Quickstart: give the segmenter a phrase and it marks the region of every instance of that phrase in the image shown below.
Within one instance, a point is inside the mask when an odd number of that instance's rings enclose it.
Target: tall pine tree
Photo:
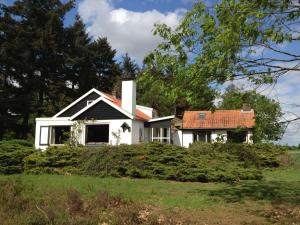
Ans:
[[[2,9],[4,16],[2,19],[6,21],[5,25],[1,27],[1,31],[7,38],[1,54],[4,57],[9,55],[10,58],[1,62],[6,71],[4,76],[8,77],[12,87],[8,112],[14,115],[20,115],[20,133],[16,136],[25,138],[30,131],[30,121],[32,117],[52,113],[55,109],[55,104],[59,98],[60,93],[62,93],[65,81],[64,80],[63,66],[64,36],[63,18],[66,12],[71,9],[72,5],[71,1],[64,4],[57,0],[20,0],[15,2],[12,6],[6,6],[2,5]]]
[[[64,16],[73,6],[73,1],[47,0],[17,0],[10,6],[0,3],[0,112],[0,138],[25,138],[33,132],[34,118],[40,116],[51,116],[74,99],[92,88],[97,88],[102,91],[111,92],[117,79],[121,74],[119,66],[115,60],[116,51],[111,47],[106,38],[100,38],[93,41],[86,32],[85,27],[78,15],[70,27],[64,27]]]

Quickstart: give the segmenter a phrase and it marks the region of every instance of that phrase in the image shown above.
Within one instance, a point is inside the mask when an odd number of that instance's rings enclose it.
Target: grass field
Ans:
[[[180,210],[180,215],[184,218],[191,217],[200,224],[300,224],[300,151],[290,153],[292,161],[290,165],[282,168],[264,171],[265,179],[261,181],[242,181],[235,184],[215,183],[184,183],[168,181],[137,179],[99,178],[94,177],[72,176],[48,175],[24,175],[0,176],[0,180],[13,179],[17,179],[22,180],[25,185],[25,193],[38,201],[43,199],[47,193],[55,192],[63,194],[67,190],[71,188],[78,190],[85,198],[91,198],[101,191],[107,191],[110,195],[117,196],[121,196],[126,199],[158,208],[163,211],[172,211]]]

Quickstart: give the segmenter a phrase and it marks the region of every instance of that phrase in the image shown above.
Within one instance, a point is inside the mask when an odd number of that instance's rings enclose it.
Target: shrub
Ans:
[[[48,148],[46,151],[36,151],[35,153],[28,156],[24,159],[25,171],[28,173],[37,173],[35,174],[44,173],[54,173],[56,174],[75,173],[77,170],[76,166],[79,164],[79,159],[85,150],[84,148],[79,147],[75,148],[67,146],[63,146],[59,147],[56,146]]]
[[[215,144],[195,143],[188,149],[177,146],[155,142],[146,144],[138,145],[103,146],[96,148],[82,148],[84,147],[73,148],[69,146],[59,147],[52,147],[43,152],[39,151],[33,154],[28,156],[24,159],[26,172],[31,173],[56,173],[60,174],[71,173],[104,177],[112,176],[117,177],[148,178],[183,181],[214,182],[230,182],[248,179],[262,179],[262,174],[261,169],[267,167],[276,167],[280,165],[279,156],[285,152],[285,148],[279,146],[268,144],[247,145],[239,144]]]
[[[193,146],[189,149],[184,148],[172,145],[168,145],[160,143],[148,143],[150,144],[138,145],[107,146],[99,149],[93,149],[84,154],[79,167],[82,174],[99,176],[103,177],[108,176],[115,176],[120,177],[125,176],[137,178],[152,178],[183,181],[197,181],[201,182],[220,181],[229,182],[244,179],[261,179],[262,175],[254,162],[250,162],[246,159],[241,161],[238,153],[233,154],[234,151],[229,151],[230,147],[226,149],[220,145],[214,145],[208,144]]]
[[[278,156],[283,154],[287,152],[287,148],[283,146],[276,145],[268,143],[251,144],[240,144],[230,143],[222,144],[218,143],[210,144],[197,142],[191,145],[189,149],[193,154],[197,155],[204,155],[208,154],[212,156],[218,157],[225,153],[233,160],[237,160],[244,163],[248,165],[254,165],[257,167],[278,167],[280,164],[279,158]]]
[[[8,141],[0,141],[0,173],[3,174],[9,174],[22,173],[24,170],[24,166],[23,159],[29,155],[35,152],[34,148],[32,143],[24,140],[12,140]]]

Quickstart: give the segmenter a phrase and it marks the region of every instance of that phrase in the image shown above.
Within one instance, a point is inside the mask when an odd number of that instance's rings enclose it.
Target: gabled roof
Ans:
[[[103,97],[101,97],[97,99],[75,114],[71,117],[70,116],[70,120],[73,120],[74,119],[90,108],[97,104],[98,102],[102,101],[106,103],[112,107],[119,111],[125,115],[129,118],[132,119],[134,118],[133,115],[130,114],[123,109],[119,107],[111,101]]]
[[[150,117],[138,109],[136,109],[135,114],[135,118],[136,120],[140,120],[147,121],[151,119],[151,117]],[[121,108],[122,103],[121,100],[112,95],[102,92],[100,92],[108,98],[116,105]]]
[[[248,111],[238,110],[216,110],[215,112],[209,111],[185,111],[183,118],[183,129],[232,129],[240,127],[253,128],[255,124],[255,115],[253,110]],[[202,113],[201,118],[199,117]]]
[[[94,102],[88,105],[69,118],[73,119],[75,118],[79,115],[101,100],[107,103],[121,112],[130,118],[138,120],[147,121],[151,118],[140,110],[136,109],[135,116],[136,117],[134,117],[123,109],[122,110],[121,104],[121,100],[117,98],[112,95],[99,91],[98,90],[93,88],[89,91],[73,102],[55,115],[52,117],[55,118],[57,117],[75,105],[87,96],[93,92],[97,93],[99,96]]]
[[[100,96],[98,97],[103,97],[104,95],[99,91],[94,88],[90,90],[80,97],[67,106],[56,114],[56,115],[53,116],[53,118],[55,118],[59,116],[66,111],[75,105],[83,99],[92,93],[93,93],[93,92],[98,94]]]

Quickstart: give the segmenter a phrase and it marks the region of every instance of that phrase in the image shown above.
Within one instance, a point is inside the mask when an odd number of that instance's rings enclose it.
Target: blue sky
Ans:
[[[152,35],[153,27],[154,22],[165,23],[173,28],[177,26],[186,11],[192,8],[194,0],[77,0],[75,8],[65,16],[65,25],[67,26],[72,23],[74,16],[78,13],[82,18],[91,37],[95,38],[100,37],[107,37],[112,47],[116,49],[118,53],[118,57],[127,53],[138,62],[141,62],[143,58],[147,53],[155,48],[161,39]],[[279,79],[277,85],[268,88],[264,87],[261,89],[262,93],[279,101],[285,113],[285,118],[293,118],[300,115],[300,76],[298,72],[291,72]],[[282,144],[287,144],[294,145],[300,143],[300,122],[291,124],[288,128],[284,137],[281,141]],[[297,54],[300,50],[298,44],[286,44],[281,47]],[[0,0],[8,4],[12,4],[14,0]],[[205,0],[210,4],[216,0]],[[245,88],[249,88],[249,84],[244,82]],[[258,52],[263,53],[264,49],[258,49]]]

